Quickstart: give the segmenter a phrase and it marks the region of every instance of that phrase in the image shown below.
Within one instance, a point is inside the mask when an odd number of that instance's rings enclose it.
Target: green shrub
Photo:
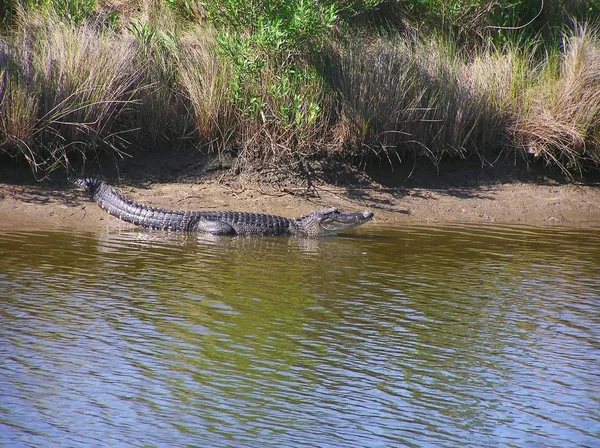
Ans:
[[[318,51],[329,37],[336,19],[336,10],[334,6],[324,6],[316,0],[281,0],[270,2],[254,2],[246,0],[227,0],[208,3],[206,15],[217,30],[218,51],[230,69],[230,98],[244,115],[258,119],[275,119],[283,126],[294,126],[305,130],[316,122],[320,107],[316,98],[307,97],[306,85],[318,83],[316,73],[309,63],[312,55]]]
[[[93,16],[96,8],[96,0],[4,0],[0,6],[0,23],[9,21],[15,17],[19,8],[29,11],[38,9],[50,9],[64,20],[75,25],[81,25],[86,20]]]
[[[84,21],[90,17],[93,12],[96,5],[96,0],[51,0],[51,3],[55,11],[61,16],[71,23],[77,25],[81,25]]]

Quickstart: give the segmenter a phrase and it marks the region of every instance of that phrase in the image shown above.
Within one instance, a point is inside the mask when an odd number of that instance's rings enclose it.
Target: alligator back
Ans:
[[[217,211],[172,211],[140,204],[124,195],[105,183],[96,178],[87,178],[85,179],[75,179],[75,183],[87,189],[99,206],[112,215],[124,221],[147,228],[164,230],[206,232],[216,234],[241,234],[281,235],[291,233],[291,221],[286,218],[272,215],[243,212]]]

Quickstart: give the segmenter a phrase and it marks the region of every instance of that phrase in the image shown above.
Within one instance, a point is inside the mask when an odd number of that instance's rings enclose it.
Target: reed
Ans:
[[[382,37],[369,42],[352,40],[344,46],[328,54],[324,69],[338,95],[340,123],[346,144],[391,161],[401,160],[408,152],[417,157],[426,157],[437,165],[444,157],[465,157],[473,154],[482,157],[501,141],[504,128],[504,115],[489,99],[491,85],[468,64],[444,41],[417,41],[395,37]]]
[[[597,167],[600,161],[600,41],[597,28],[579,25],[574,31],[565,33],[562,50],[555,48],[545,49],[537,39],[508,44],[501,47],[490,45],[463,54],[444,39],[417,40],[404,37],[380,37],[374,40],[354,39],[330,52],[325,59],[324,69],[338,97],[339,125],[346,145],[363,156],[374,156],[394,163],[409,154],[415,157],[426,157],[436,164],[446,157],[479,157],[483,164],[490,164],[502,154],[514,154],[527,158],[531,156],[559,169],[568,177],[584,170]]]
[[[191,127],[196,139],[203,141],[204,146],[215,152],[222,152],[232,149],[232,139],[235,133],[236,123],[233,113],[233,109],[227,100],[227,84],[228,74],[226,68],[215,52],[215,43],[212,31],[200,26],[196,26],[187,32],[180,41],[176,70],[178,88],[188,107],[191,118]]]
[[[438,165],[446,158],[478,157],[482,164],[491,164],[502,154],[518,155],[528,160],[540,160],[563,171],[567,177],[595,167],[600,163],[600,32],[597,26],[580,25],[565,33],[560,47],[535,39],[495,42],[485,40],[468,48],[454,40],[432,32],[357,33],[348,25],[332,33],[334,11],[313,23],[321,23],[322,35],[302,51],[292,45],[309,27],[286,27],[284,51],[279,52],[278,28],[261,31],[264,35],[248,39],[247,31],[228,35],[201,19],[203,9],[194,8],[194,21],[164,2],[137,0],[116,5],[76,15],[75,23],[53,7],[13,7],[14,24],[0,38],[0,151],[26,160],[35,172],[44,173],[72,163],[73,157],[88,159],[101,150],[116,156],[138,149],[191,148],[237,155],[236,169],[277,168],[305,172],[312,161],[342,158],[352,161],[384,160],[393,166],[409,157],[425,158]],[[109,19],[118,13],[120,20]]]
[[[149,0],[140,0],[138,12],[129,18],[127,25],[118,35],[120,39],[133,41],[136,51],[133,64],[139,75],[135,99],[136,105],[134,112],[131,116],[132,126],[135,130],[131,136],[131,145],[142,150],[151,150],[157,148],[175,148],[184,147],[188,142],[191,131],[192,115],[189,106],[181,101],[181,96],[178,88],[179,64],[181,48],[180,39],[182,24],[174,12],[163,3]]]
[[[66,24],[51,10],[20,10],[18,32],[9,43],[4,43],[0,49],[0,63],[8,73],[4,99],[1,105],[2,115],[0,122],[0,145],[5,152],[24,156],[34,171],[48,171],[60,164],[68,164],[68,151],[76,149],[84,153],[104,148],[119,152],[125,142],[118,119],[132,103],[138,74],[132,65],[136,49],[130,43],[109,33],[100,32],[88,24],[76,27]]]
[[[568,178],[574,172],[580,172],[586,168],[595,167],[600,163],[600,35],[597,27],[579,26],[564,36],[563,46],[564,50],[560,56],[557,70],[548,62],[538,70],[539,76],[531,88],[527,103],[516,117],[512,130],[515,142],[535,157],[542,159],[548,164],[559,167]]]

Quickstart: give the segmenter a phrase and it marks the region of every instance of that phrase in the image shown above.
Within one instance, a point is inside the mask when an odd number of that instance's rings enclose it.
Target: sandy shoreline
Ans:
[[[422,173],[416,175],[415,180],[405,181],[400,185],[372,180],[357,186],[340,186],[324,183],[315,185],[311,195],[306,195],[301,187],[292,188],[249,180],[239,181],[233,176],[214,175],[200,176],[192,181],[129,182],[120,184],[116,179],[109,179],[121,192],[142,203],[173,210],[237,210],[277,214],[288,217],[295,217],[315,209],[332,206],[348,211],[371,210],[375,213],[374,225],[434,223],[505,223],[531,225],[600,226],[600,186],[548,181],[489,179],[489,173],[457,169],[440,176]],[[92,230],[133,227],[106,214],[82,191],[63,182],[42,184],[29,180],[23,182],[23,175],[10,175],[5,171],[0,183],[0,230],[42,229],[69,229]]]

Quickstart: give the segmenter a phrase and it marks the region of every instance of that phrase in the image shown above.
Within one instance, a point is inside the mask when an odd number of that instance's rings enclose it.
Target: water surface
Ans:
[[[600,231],[592,229],[526,228],[506,226],[476,226],[377,228],[372,226],[345,237],[312,240],[258,237],[214,238],[141,231],[92,233],[62,232],[11,232],[0,234],[0,446],[63,447],[133,446],[138,447],[390,446],[523,447],[600,447]]]

